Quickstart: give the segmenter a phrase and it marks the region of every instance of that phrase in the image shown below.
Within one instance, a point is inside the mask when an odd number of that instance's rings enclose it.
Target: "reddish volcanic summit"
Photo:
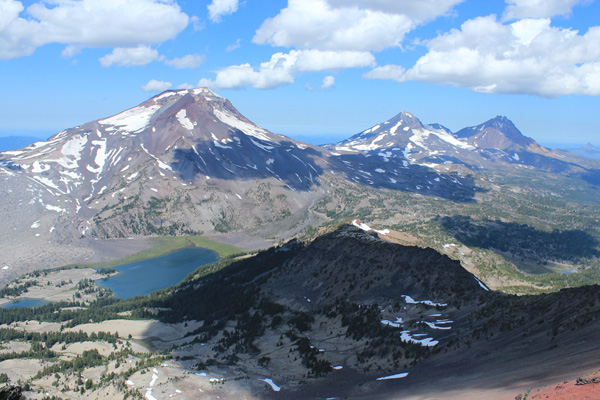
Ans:
[[[575,381],[570,381],[559,384],[554,387],[540,390],[525,397],[529,400],[584,400],[596,400],[600,399],[600,374],[591,375],[579,378]]]

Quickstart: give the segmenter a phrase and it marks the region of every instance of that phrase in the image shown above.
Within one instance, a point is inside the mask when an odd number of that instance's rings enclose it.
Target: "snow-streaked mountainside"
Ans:
[[[344,141],[328,146],[331,150],[346,152],[367,152],[381,158],[387,162],[390,158],[401,160],[404,167],[411,165],[420,165],[433,168],[439,164],[462,164],[461,159],[466,158],[476,147],[458,139],[446,128],[441,125],[424,125],[413,115],[404,111],[389,120],[374,126]]]
[[[130,236],[228,233],[235,232],[265,238],[286,238],[310,226],[317,226],[329,218],[313,209],[343,185],[364,185],[368,190],[385,189],[406,191],[460,201],[473,201],[479,189],[472,174],[500,165],[557,169],[570,165],[561,154],[556,156],[523,135],[506,119],[495,119],[456,134],[439,124],[424,125],[413,115],[405,112],[337,144],[321,147],[309,145],[268,131],[248,120],[226,99],[205,88],[167,91],[121,113],[60,132],[49,139],[20,149],[0,153],[0,182],[6,190],[0,201],[0,242],[24,264],[35,258],[51,263],[46,251],[24,255],[30,248],[57,248],[58,244],[68,245],[81,238],[126,238]],[[490,141],[491,136],[502,138],[496,147]]]
[[[293,229],[294,223],[281,222],[298,214],[304,217],[306,207],[322,194],[316,179],[323,171],[324,162],[319,149],[266,131],[241,115],[228,100],[207,89],[168,91],[122,113],[60,132],[46,141],[35,143],[22,149],[0,153],[0,180],[8,193],[0,200],[2,244],[12,248],[40,245],[54,245],[88,237],[127,237],[152,234],[166,235],[188,233],[199,234],[213,232],[248,231],[261,226],[271,228],[271,224],[278,222],[277,232]]]
[[[451,170],[449,165],[461,165],[472,170],[484,170],[503,165],[515,165],[553,171],[562,171],[568,168],[570,161],[553,153],[530,138],[523,135],[508,118],[499,116],[474,127],[468,127],[454,133],[439,123],[424,124],[412,114],[404,111],[389,120],[374,126],[344,141],[326,146],[331,150],[346,153],[365,153],[386,161],[393,159],[407,167],[411,165],[419,165],[439,171]]]
[[[471,180],[452,171],[437,171],[425,162],[419,163],[404,143],[392,146],[388,137],[377,159],[366,150],[375,149],[376,145],[363,145],[355,138],[340,151],[313,146],[272,133],[254,124],[238,112],[228,100],[205,88],[187,90],[167,91],[119,114],[87,123],[58,133],[46,141],[35,143],[22,149],[4,152],[0,156],[0,173],[13,191],[23,191],[15,197],[31,209],[20,213],[31,216],[25,224],[62,240],[83,236],[120,237],[149,233],[170,234],[189,232],[199,233],[250,229],[300,213],[326,191],[319,179],[323,174],[378,188],[405,190],[462,200],[472,199],[475,188]],[[416,118],[404,113],[390,122],[387,131],[391,139],[397,133],[411,130],[412,142],[424,144],[432,139],[467,152],[473,147],[454,138],[447,130],[423,127]],[[384,136],[383,128],[376,127],[366,133]],[[398,152],[403,158],[399,163],[389,157]]]

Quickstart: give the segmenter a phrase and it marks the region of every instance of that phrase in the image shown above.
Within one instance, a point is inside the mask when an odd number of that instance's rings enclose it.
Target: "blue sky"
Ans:
[[[385,120],[406,109],[426,123],[439,122],[454,130],[475,125],[501,114],[510,118],[524,134],[544,143],[600,143],[600,1],[581,0],[143,0],[0,0],[0,135],[30,135],[46,137],[61,130],[118,113],[166,89],[205,86],[230,99],[238,110],[256,123],[272,131],[316,143],[349,136]]]

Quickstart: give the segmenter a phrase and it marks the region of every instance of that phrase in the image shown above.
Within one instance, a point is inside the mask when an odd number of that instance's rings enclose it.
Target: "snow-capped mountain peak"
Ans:
[[[440,125],[424,125],[419,119],[409,112],[403,111],[389,120],[368,129],[342,142],[329,146],[332,150],[351,152],[369,152],[386,160],[396,158],[402,161],[405,167],[411,164],[419,164],[432,167],[448,161],[445,156],[454,156],[455,151],[472,151],[475,147],[454,137],[451,132]]]
[[[3,173],[17,175],[34,186],[37,194],[33,201],[61,214],[79,215],[82,219],[78,231],[84,236],[92,222],[88,219],[97,213],[99,208],[112,207],[131,198],[150,198],[163,190],[167,193],[184,182],[196,184],[219,179],[226,181],[258,179],[271,179],[296,190],[306,190],[316,183],[315,178],[323,171],[314,160],[318,152],[311,147],[265,130],[244,117],[228,100],[205,88],[167,91],[121,113],[60,132],[46,141],[35,143],[23,149],[1,153]],[[155,181],[153,186],[146,185],[149,180]]]

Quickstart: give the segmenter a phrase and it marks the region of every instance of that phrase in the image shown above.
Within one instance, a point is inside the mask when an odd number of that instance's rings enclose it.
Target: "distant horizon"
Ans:
[[[292,139],[314,145],[322,145],[339,142],[361,132],[360,131],[350,134],[311,134],[288,134],[280,132],[272,132],[286,136]],[[27,138],[32,139],[31,143],[38,141],[46,141],[52,136],[65,129],[61,129],[49,134],[45,134],[37,131],[25,132],[21,132],[21,134],[15,134],[10,132],[0,131],[0,139],[17,138]],[[556,149],[569,150],[578,149],[588,144],[598,147],[600,147],[600,143],[587,142],[583,143],[579,142],[538,142],[538,143],[545,147],[552,149]]]

